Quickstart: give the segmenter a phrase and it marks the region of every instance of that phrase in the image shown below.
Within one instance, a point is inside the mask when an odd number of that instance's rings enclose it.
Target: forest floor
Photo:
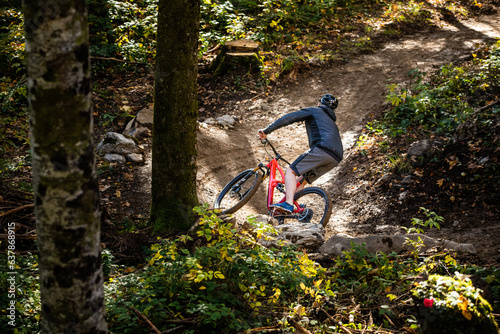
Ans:
[[[498,194],[487,189],[478,195],[444,201],[448,191],[436,185],[437,175],[431,175],[435,165],[424,166],[411,174],[411,183],[402,187],[397,179],[392,187],[379,186],[379,180],[388,173],[388,157],[374,145],[361,149],[356,143],[367,123],[381,116],[390,106],[386,101],[388,83],[403,85],[409,82],[408,71],[417,69],[430,75],[443,65],[451,63],[458,64],[469,59],[482,43],[491,42],[500,37],[500,14],[495,13],[458,20],[440,20],[424,30],[409,31],[401,37],[380,40],[372,51],[346,58],[342,61],[326,65],[312,64],[283,75],[272,86],[266,87],[244,83],[235,84],[239,77],[231,73],[214,81],[204,69],[200,69],[200,107],[198,139],[198,186],[200,203],[213,204],[216,196],[225,184],[241,171],[255,166],[269,157],[258,138],[257,131],[284,114],[315,104],[326,91],[338,97],[337,123],[342,135],[345,153],[341,164],[313,184],[327,190],[334,202],[333,213],[326,228],[325,240],[334,235],[362,236],[367,235],[404,233],[403,227],[410,227],[412,218],[422,218],[421,206],[445,217],[440,230],[429,230],[427,235],[475,245],[478,254],[464,256],[468,262],[479,265],[500,265],[500,205]],[[99,161],[98,169],[103,212],[102,241],[115,252],[118,261],[137,260],[150,238],[147,227],[150,204],[151,158],[151,138],[141,142],[146,148],[144,164],[110,165]],[[153,72],[139,67],[136,72],[114,73],[94,78],[95,130],[96,141],[101,140],[106,131],[122,132],[128,118],[117,114],[133,114],[144,108],[151,107],[154,83]],[[30,172],[27,168],[13,178],[0,199],[12,207],[19,206],[7,218],[20,223],[26,231],[19,246],[29,250],[35,248],[32,241],[35,237],[33,208],[30,190]],[[283,156],[290,162],[308,148],[304,125],[292,125],[272,133],[269,137]],[[251,214],[265,214],[266,187],[262,186],[256,195],[237,215],[242,218]],[[205,118],[231,115],[238,121],[232,128],[204,124]],[[391,149],[404,153],[408,148],[403,140]],[[239,85],[247,85],[245,90],[235,89]]]
[[[473,204],[478,199],[470,198],[451,205],[437,204],[435,180],[427,182],[413,175],[413,185],[405,189],[407,195],[402,199],[403,188],[391,190],[375,185],[384,174],[382,166],[387,159],[379,150],[362,156],[356,142],[367,122],[381,114],[388,106],[386,99],[388,83],[403,84],[409,80],[408,71],[416,69],[430,74],[444,64],[461,62],[470,56],[479,44],[500,36],[500,15],[491,15],[475,19],[443,23],[440,28],[432,31],[422,31],[397,41],[388,42],[373,53],[359,56],[344,64],[312,71],[300,77],[267,96],[231,104],[218,115],[229,114],[240,120],[233,129],[223,129],[210,126],[200,128],[198,152],[200,200],[212,204],[218,191],[240,171],[253,167],[268,157],[257,137],[257,131],[285,113],[316,104],[319,97],[327,91],[338,97],[337,122],[342,135],[346,157],[338,167],[318,180],[315,185],[323,188],[330,193],[334,201],[333,214],[326,228],[325,240],[336,234],[355,236],[383,234],[405,233],[402,227],[410,227],[412,217],[423,218],[419,215],[420,207],[425,207],[445,218],[440,230],[428,231],[428,235],[464,243],[472,243],[478,252],[473,260],[475,264],[500,265],[500,213],[497,208]],[[303,125],[291,125],[269,135],[284,157],[291,161],[307,149],[307,136]],[[260,190],[247,207],[243,215],[265,213],[265,186]],[[399,147],[402,152],[409,148]]]
[[[411,218],[422,218],[419,207],[424,207],[444,217],[440,230],[429,230],[427,235],[463,243],[471,243],[477,248],[477,254],[465,255],[467,261],[480,265],[500,265],[500,214],[498,205],[488,205],[480,198],[461,198],[456,201],[441,201],[444,190],[436,186],[436,181],[424,167],[412,176],[411,184],[404,187],[380,187],[377,182],[387,173],[387,158],[380,150],[368,148],[363,154],[356,143],[366,124],[390,107],[386,100],[388,82],[403,85],[409,81],[408,72],[415,69],[431,74],[443,65],[451,63],[458,64],[472,57],[472,52],[485,42],[491,42],[500,36],[500,14],[494,14],[448,22],[440,21],[437,26],[382,43],[373,52],[356,56],[345,62],[325,67],[313,67],[301,73],[293,72],[268,90],[247,91],[245,95],[236,93],[217,97],[216,87],[225,86],[223,78],[215,83],[207,81],[203,102],[212,99],[213,103],[201,104],[198,137],[198,182],[200,203],[213,204],[216,196],[225,184],[241,171],[255,166],[269,157],[257,137],[257,130],[263,128],[283,114],[317,104],[318,98],[326,92],[338,97],[337,122],[343,138],[345,158],[340,165],[314,183],[329,192],[334,202],[333,214],[326,228],[325,240],[334,235],[362,236],[367,235],[405,233],[403,227],[411,227]],[[114,171],[101,174],[102,196],[106,210],[106,222],[124,225],[146,220],[149,215],[151,170],[150,142],[146,141],[146,163],[140,166],[115,167]],[[307,136],[303,125],[292,125],[272,133],[269,137],[284,157],[290,161],[307,149]],[[266,214],[265,201],[266,187],[262,186],[256,195],[237,215],[242,218],[251,214]],[[232,128],[203,124],[205,118],[231,115],[238,121]],[[103,239],[116,247],[116,239],[109,225],[103,224]],[[142,78],[142,91],[152,92],[153,80],[150,75]],[[120,239],[118,252],[135,246],[137,239],[133,238],[126,242]],[[409,148],[400,143],[399,151],[403,153]],[[490,199],[496,194],[483,194]]]

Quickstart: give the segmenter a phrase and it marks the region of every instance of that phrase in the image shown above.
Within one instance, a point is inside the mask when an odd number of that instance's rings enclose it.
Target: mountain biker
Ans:
[[[318,106],[304,108],[294,112],[289,113],[281,117],[264,129],[258,130],[259,138],[264,141],[270,133],[280,128],[296,122],[305,121],[305,124],[309,142],[309,149],[297,158],[285,171],[285,202],[275,204],[270,207],[277,211],[286,214],[291,214],[294,208],[293,203],[294,195],[297,190],[297,182],[301,180],[306,172],[312,171],[312,176],[307,177],[300,187],[301,188],[307,183],[311,183],[322,175],[338,165],[343,157],[343,148],[338,128],[336,124],[336,116],[334,111],[338,105],[338,100],[332,95],[326,94],[320,98]]]

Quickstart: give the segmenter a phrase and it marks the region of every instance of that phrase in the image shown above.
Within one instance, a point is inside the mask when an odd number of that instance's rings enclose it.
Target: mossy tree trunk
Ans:
[[[198,203],[196,187],[196,136],[198,109],[197,94],[197,60],[200,13],[200,0],[159,0],[157,40],[153,141],[151,221],[156,232],[184,231],[190,228],[196,219],[192,210]]]
[[[94,150],[92,138],[92,112],[91,108],[89,38],[85,0],[55,0],[47,1],[23,0],[23,7],[25,16],[26,56],[31,137],[31,151],[39,259],[40,288],[42,305],[41,326],[43,333],[107,333],[107,326],[104,317],[104,303],[103,280],[100,251],[100,214]]]

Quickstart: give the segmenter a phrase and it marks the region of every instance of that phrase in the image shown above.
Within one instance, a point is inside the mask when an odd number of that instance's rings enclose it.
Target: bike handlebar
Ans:
[[[269,145],[273,151],[276,159],[278,160],[282,160],[289,165],[291,164],[286,160],[279,154],[271,143],[268,139],[261,140],[261,142],[264,145]]]

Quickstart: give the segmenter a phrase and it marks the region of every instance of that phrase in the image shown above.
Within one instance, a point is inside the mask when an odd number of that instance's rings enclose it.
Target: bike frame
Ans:
[[[269,177],[268,186],[268,190],[267,207],[269,212],[272,212],[270,206],[274,204],[273,201],[275,189],[277,188],[279,184],[284,184],[285,176],[284,172],[281,166],[279,165],[278,160],[282,160],[289,163],[279,155],[271,144],[267,142],[270,145],[274,152],[276,157],[271,160],[265,167],[265,171],[264,178]],[[293,214],[300,214],[305,210],[294,200],[294,207]],[[262,170],[264,166],[262,163],[254,170],[257,171],[258,169]],[[304,180],[304,179],[303,179],[296,183],[299,188]],[[285,195],[280,201],[276,203],[281,203],[285,201]],[[277,180],[277,172],[281,176],[281,180]],[[278,187],[278,190],[284,193],[284,191],[281,191]]]

